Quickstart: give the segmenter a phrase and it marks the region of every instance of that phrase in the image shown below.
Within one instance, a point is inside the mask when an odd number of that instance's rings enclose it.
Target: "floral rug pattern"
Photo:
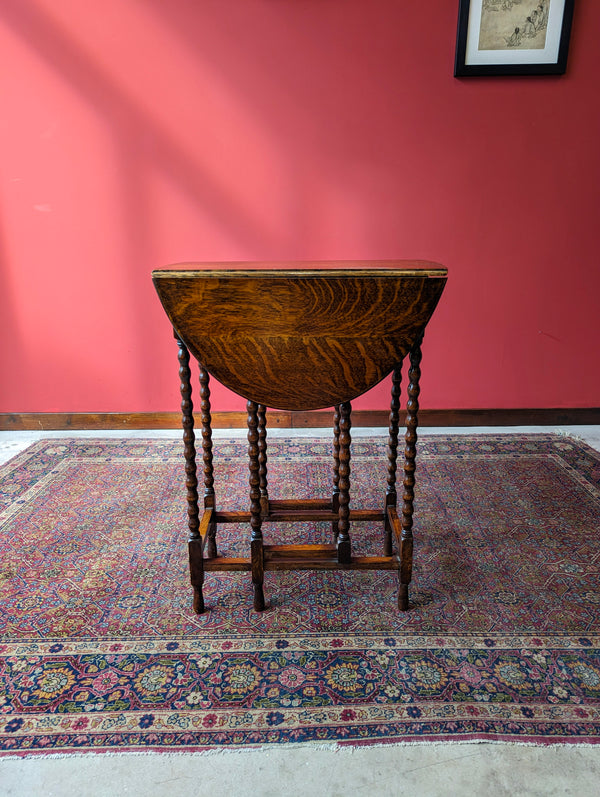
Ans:
[[[0,469],[0,751],[10,755],[95,750],[194,750],[298,742],[353,744],[475,739],[559,743],[600,742],[600,455],[579,441],[555,435],[425,436],[419,443],[415,513],[415,555],[410,612],[397,612],[395,572],[267,572],[265,583],[268,610],[254,613],[249,573],[207,573],[205,583],[206,614],[193,615],[187,562],[185,493],[181,444],[166,440],[41,440]],[[327,496],[331,489],[331,446],[321,440],[269,440],[269,488],[271,497]],[[352,443],[351,508],[378,508],[383,502],[387,472],[385,439],[357,439]],[[215,484],[218,505],[225,509],[247,507],[246,443],[220,440],[215,441]],[[264,525],[266,541],[330,542],[328,523]],[[356,553],[380,552],[382,533],[378,523],[360,523],[350,527]],[[244,526],[219,526],[218,545],[223,554],[248,555],[248,532]]]

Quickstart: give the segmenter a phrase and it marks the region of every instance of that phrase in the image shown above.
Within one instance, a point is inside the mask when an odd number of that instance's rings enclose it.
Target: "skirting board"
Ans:
[[[459,410],[432,410],[422,409],[419,413],[419,425],[429,427],[506,426],[523,426],[600,425],[600,408],[544,408],[540,409],[481,409]],[[174,412],[142,413],[0,413],[0,431],[36,430],[40,431],[61,430],[171,429],[181,427],[181,414]],[[330,427],[332,423],[332,411],[289,412],[273,410],[268,413],[268,426],[288,429]],[[352,413],[352,425],[356,427],[388,427],[389,413],[383,410],[357,410]],[[212,428],[242,428],[246,426],[247,417],[245,412],[213,412],[212,417]],[[399,420],[404,421],[404,415],[401,411]]]

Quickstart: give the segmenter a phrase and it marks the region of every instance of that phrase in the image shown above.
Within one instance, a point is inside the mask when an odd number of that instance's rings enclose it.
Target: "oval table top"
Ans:
[[[159,298],[178,336],[207,371],[223,384],[246,399],[280,410],[314,410],[332,406],[354,399],[380,382],[404,357],[425,329],[445,286],[448,270],[434,262],[401,261],[346,261],[267,263],[184,263],[151,272]]]

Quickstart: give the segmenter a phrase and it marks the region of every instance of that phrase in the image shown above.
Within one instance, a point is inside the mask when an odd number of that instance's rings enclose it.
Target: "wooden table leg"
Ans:
[[[259,611],[264,610],[265,604],[263,587],[264,577],[264,556],[262,530],[260,479],[258,416],[258,404],[249,400],[247,404],[248,416],[248,446],[250,478],[251,548],[251,558],[252,580],[254,588],[254,610]]]
[[[214,477],[213,462],[211,416],[209,372],[199,363],[199,373],[201,405],[202,440],[203,456],[204,496],[204,507],[215,507]],[[216,524],[213,520],[208,529],[206,552],[207,558],[213,558],[217,557],[216,536]]]
[[[340,408],[338,404],[334,409],[333,424],[333,458],[334,462],[333,469],[332,511],[337,514],[339,511],[339,486],[340,476],[339,472],[340,462]],[[332,527],[333,543],[337,544],[339,532],[339,528],[337,519],[332,522]]]
[[[268,480],[267,447],[267,410],[266,406],[262,404],[258,404],[257,410],[258,430],[258,451],[259,473],[259,482],[261,511],[263,518],[268,517],[269,513]]]
[[[408,610],[409,606],[408,589],[412,575],[413,535],[412,533],[416,460],[416,452],[420,385],[419,387],[422,336],[414,345],[410,353],[410,366],[408,374],[409,379],[406,423],[404,472],[403,487],[402,528],[400,550],[400,581],[398,597],[398,605],[400,610]]]
[[[340,430],[339,441],[340,445],[339,460],[339,499],[337,551],[339,563],[347,564],[351,563],[351,543],[349,533],[350,472],[351,418],[351,402],[345,402],[340,405]]]
[[[388,458],[388,471],[385,501],[385,509],[384,556],[392,556],[392,530],[387,511],[388,506],[396,506],[397,502],[396,483],[398,438],[399,426],[400,391],[402,362],[394,370],[392,378],[391,405],[389,419]]]
[[[196,613],[204,613],[204,602],[202,588],[204,575],[203,564],[202,541],[199,530],[198,483],[197,479],[196,458],[191,378],[191,373],[189,365],[190,357],[189,351],[181,339],[175,334],[178,350],[181,402],[186,482],[187,508],[189,535],[188,544],[191,581],[194,593],[193,600],[193,608]]]

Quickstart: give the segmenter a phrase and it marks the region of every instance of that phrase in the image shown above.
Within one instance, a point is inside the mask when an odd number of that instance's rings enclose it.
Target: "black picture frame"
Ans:
[[[460,0],[454,73],[454,77],[522,75],[560,75],[565,74],[575,0]],[[516,26],[510,40],[503,36],[505,44],[501,42],[500,35],[495,29],[487,35],[492,44],[489,49],[481,47],[482,35],[486,33],[485,23],[488,19],[494,22],[496,14],[509,14],[512,21],[520,19],[519,14],[523,16],[523,27]],[[545,31],[542,22],[537,30],[531,19],[535,8],[537,21],[540,7],[545,10]],[[530,39],[537,41],[535,49],[524,47]],[[539,46],[542,40],[545,47]]]

